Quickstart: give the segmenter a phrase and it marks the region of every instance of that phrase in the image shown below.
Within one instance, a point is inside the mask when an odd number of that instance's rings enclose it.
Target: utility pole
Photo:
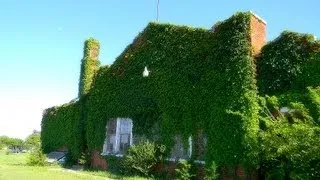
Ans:
[[[156,20],[158,23],[159,19],[159,6],[160,0],[157,0],[157,15]]]

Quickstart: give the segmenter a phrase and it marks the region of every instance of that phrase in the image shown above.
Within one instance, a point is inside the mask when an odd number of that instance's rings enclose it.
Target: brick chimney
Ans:
[[[85,41],[84,46],[84,55],[82,60],[81,61],[80,79],[79,82],[79,89],[78,96],[79,98],[84,95],[88,93],[91,87],[94,77],[95,72],[98,70],[99,66],[100,63],[98,59],[100,47],[99,41],[93,38],[90,38]]]
[[[261,18],[257,15],[251,11],[250,12],[251,16],[250,21],[251,39],[252,51],[252,55],[254,56],[258,56],[260,53],[262,48],[266,43],[266,22]]]

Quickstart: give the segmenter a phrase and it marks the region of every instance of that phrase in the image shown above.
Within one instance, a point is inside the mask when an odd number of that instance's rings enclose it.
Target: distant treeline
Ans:
[[[36,146],[40,145],[40,135],[38,132],[34,132],[30,135],[24,140],[18,138],[14,138],[6,136],[0,136],[0,149],[15,147],[18,147],[24,149],[30,149]]]

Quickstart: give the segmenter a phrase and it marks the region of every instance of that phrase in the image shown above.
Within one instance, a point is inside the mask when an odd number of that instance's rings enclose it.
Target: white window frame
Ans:
[[[173,155],[173,149],[171,149],[171,152],[169,158],[166,160],[170,161],[185,160],[190,159],[192,155],[192,149],[193,141],[192,136],[189,136],[188,139],[188,145],[187,149],[185,150],[184,148],[187,148],[185,147],[182,146],[178,148],[182,148],[181,150],[187,153],[186,155],[188,156],[184,158],[176,157]],[[176,135],[175,138],[180,138],[180,140],[182,140],[182,136],[178,135]],[[176,141],[175,144],[177,143]],[[173,148],[175,148],[174,146]]]
[[[132,135],[133,124],[132,119],[128,118],[116,118],[116,130],[115,134],[112,135],[115,135],[115,142],[113,145],[112,151],[109,151],[108,148],[108,141],[110,137],[109,136],[107,129],[108,128],[106,124],[106,132],[105,139],[102,152],[101,155],[108,155],[112,154],[117,156],[121,156],[123,155],[123,151],[120,151],[121,141],[121,135],[128,134],[129,136],[129,147],[132,146],[133,140],[133,133]],[[127,133],[123,132],[122,133],[124,127],[122,126],[122,122],[126,122],[124,121],[128,121]]]

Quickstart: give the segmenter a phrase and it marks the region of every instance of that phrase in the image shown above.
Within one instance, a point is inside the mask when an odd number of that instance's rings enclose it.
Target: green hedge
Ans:
[[[174,135],[181,134],[186,141],[188,136],[196,134],[197,127],[204,129],[209,139],[207,161],[215,160],[221,165],[255,164],[256,148],[257,116],[258,106],[256,102],[256,90],[254,76],[253,60],[250,53],[251,48],[249,23],[251,14],[247,13],[238,13],[220,24],[213,33],[209,30],[164,24],[150,23],[144,31],[125,50],[110,67],[103,67],[98,71],[91,90],[88,96],[87,107],[87,140],[89,149],[101,150],[105,136],[105,127],[108,120],[117,117],[129,117],[134,119],[134,133],[143,134],[148,133],[157,123],[160,128],[161,140],[168,146],[172,145]],[[150,77],[143,77],[142,73],[146,66],[150,71]]]

